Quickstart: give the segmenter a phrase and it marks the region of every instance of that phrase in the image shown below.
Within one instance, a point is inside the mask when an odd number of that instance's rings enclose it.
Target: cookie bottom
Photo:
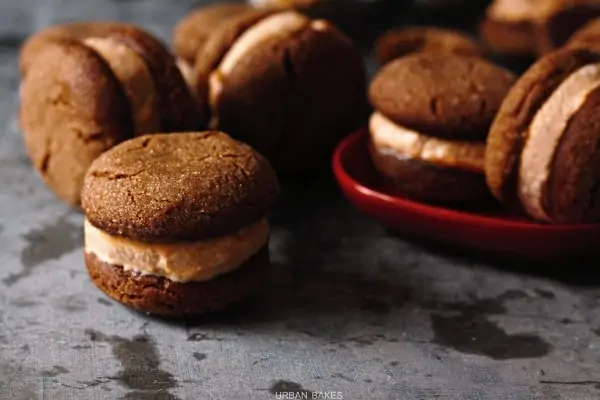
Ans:
[[[385,184],[411,199],[428,203],[441,204],[455,204],[475,202],[489,198],[489,191],[486,185],[483,173],[479,173],[461,170],[455,168],[440,166],[389,152],[382,151],[370,143],[369,148],[370,155],[376,169],[382,176]]]
[[[242,301],[256,292],[265,279],[271,264],[269,257],[268,247],[266,246],[235,271],[205,282],[178,283],[163,277],[148,275],[142,275],[127,271],[120,266],[102,262],[93,254],[85,253],[85,263],[89,274],[95,285],[107,295],[116,301],[136,310],[157,315],[175,317],[197,315],[225,309]]]

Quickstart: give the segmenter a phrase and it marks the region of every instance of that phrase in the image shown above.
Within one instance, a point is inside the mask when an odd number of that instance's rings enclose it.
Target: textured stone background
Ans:
[[[342,392],[344,399],[596,399],[600,397],[600,289],[596,262],[564,266],[568,273],[544,270],[529,274],[510,266],[498,267],[436,253],[395,237],[348,206],[330,179],[312,188],[319,196],[309,196],[302,189],[289,187],[274,217],[273,259],[279,270],[257,301],[235,312],[186,323],[165,322],[134,313],[108,300],[87,280],[82,257],[81,215],[62,206],[44,187],[27,160],[15,121],[18,86],[16,59],[18,45],[31,30],[56,22],[76,18],[114,19],[138,22],[167,41],[172,24],[192,6],[188,0],[85,1],[81,0],[5,0],[0,3],[0,119],[5,127],[0,132],[0,398],[13,400],[45,399],[273,399],[278,390],[309,394],[324,391]]]

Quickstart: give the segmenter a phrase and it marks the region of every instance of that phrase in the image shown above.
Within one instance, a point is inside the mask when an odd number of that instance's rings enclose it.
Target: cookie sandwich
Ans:
[[[421,202],[458,204],[478,201],[488,197],[484,174],[485,141],[489,127],[504,97],[515,80],[513,74],[500,67],[476,57],[468,57],[447,53],[428,52],[410,55],[393,61],[385,65],[370,84],[369,97],[374,110],[369,123],[369,151],[375,167],[388,187],[399,191],[401,195]]]
[[[61,199],[74,206],[79,205],[81,187],[86,170],[97,156],[124,140],[149,133],[187,130],[197,128],[198,122],[190,93],[173,58],[161,42],[139,28],[120,25],[103,31],[102,36],[92,36],[81,39],[64,38],[48,40],[38,51],[21,84],[20,124],[29,156],[42,179]]]
[[[87,174],[82,192],[82,204],[85,215],[85,262],[90,276],[96,286],[114,300],[137,310],[159,315],[174,316],[192,315],[222,309],[239,302],[256,291],[264,280],[270,266],[268,246],[269,226],[266,215],[278,192],[278,182],[274,171],[264,158],[248,146],[232,139],[224,133],[210,131],[199,133],[183,133],[148,135],[129,140],[106,152],[94,161]]]
[[[575,31],[590,20],[600,15],[600,0],[582,0],[578,1],[562,0],[539,0],[535,1],[513,0],[494,0],[487,10],[486,15],[480,26],[481,33],[490,48],[498,53],[511,56],[528,56],[541,55],[554,50],[563,45]]]
[[[213,129],[221,130],[248,144],[267,157],[277,171],[286,174],[303,174],[327,163],[332,148],[339,139],[361,126],[366,118],[366,73],[360,52],[351,41],[327,21],[311,19],[294,11],[278,12],[260,10],[230,19],[211,35],[197,57],[194,72],[197,100],[206,125]]]
[[[600,176],[600,55],[581,49],[562,49],[547,55],[534,64],[517,82],[506,97],[491,128],[486,151],[485,168],[488,185],[493,195],[509,207],[523,210],[534,219],[549,223],[584,223],[598,220],[600,216],[600,196],[598,191]]]

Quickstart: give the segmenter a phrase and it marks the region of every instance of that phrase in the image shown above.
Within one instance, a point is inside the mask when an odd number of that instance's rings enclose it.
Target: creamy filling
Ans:
[[[392,153],[399,157],[415,159],[433,164],[480,173],[484,172],[484,162],[485,144],[481,142],[443,140],[422,134],[396,124],[376,111],[370,118],[369,127],[371,138],[374,144],[380,151]]]
[[[229,50],[221,61],[217,69],[210,74],[209,81],[209,104],[211,111],[211,120],[209,125],[211,129],[218,129],[218,109],[217,104],[222,93],[224,83],[235,67],[241,60],[267,40],[276,37],[287,37],[292,36],[308,27],[315,30],[320,31],[324,30],[328,25],[326,22],[318,20],[312,22],[306,17],[300,14],[293,12],[283,12],[268,17],[255,24],[240,36]]]
[[[543,220],[550,220],[543,205],[544,190],[551,173],[554,156],[563,134],[566,130],[571,119],[583,105],[590,94],[600,86],[600,64],[590,64],[579,69],[566,78],[546,101],[535,115],[530,125],[527,139],[522,152],[519,171],[518,192],[521,202],[531,216]]]
[[[175,243],[145,243],[107,234],[94,226],[86,220],[84,224],[85,252],[93,255],[103,262],[123,267],[124,270],[146,275],[160,276],[176,282],[208,281],[222,275],[233,271],[240,267],[269,242],[269,225],[267,219],[262,219],[231,234],[210,240],[202,241]]]
[[[155,106],[157,102],[157,94],[153,79],[144,60],[134,51],[127,46],[112,39],[94,37],[84,40],[85,44],[94,50],[106,61],[121,84],[131,108],[134,123],[135,135],[160,132],[161,128],[159,117]]]

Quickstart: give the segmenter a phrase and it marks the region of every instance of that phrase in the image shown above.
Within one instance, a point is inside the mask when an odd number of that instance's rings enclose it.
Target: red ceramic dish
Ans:
[[[364,129],[349,136],[339,143],[333,155],[333,171],[344,194],[356,208],[379,221],[382,225],[408,236],[448,245],[458,250],[466,250],[477,253],[494,253],[508,257],[534,261],[555,260],[567,260],[600,252],[600,224],[562,225],[547,225],[534,222],[522,217],[509,215],[496,205],[490,205],[476,211],[465,211],[424,204],[403,198],[389,192],[378,181],[378,177],[372,166],[366,149],[367,133]]]

